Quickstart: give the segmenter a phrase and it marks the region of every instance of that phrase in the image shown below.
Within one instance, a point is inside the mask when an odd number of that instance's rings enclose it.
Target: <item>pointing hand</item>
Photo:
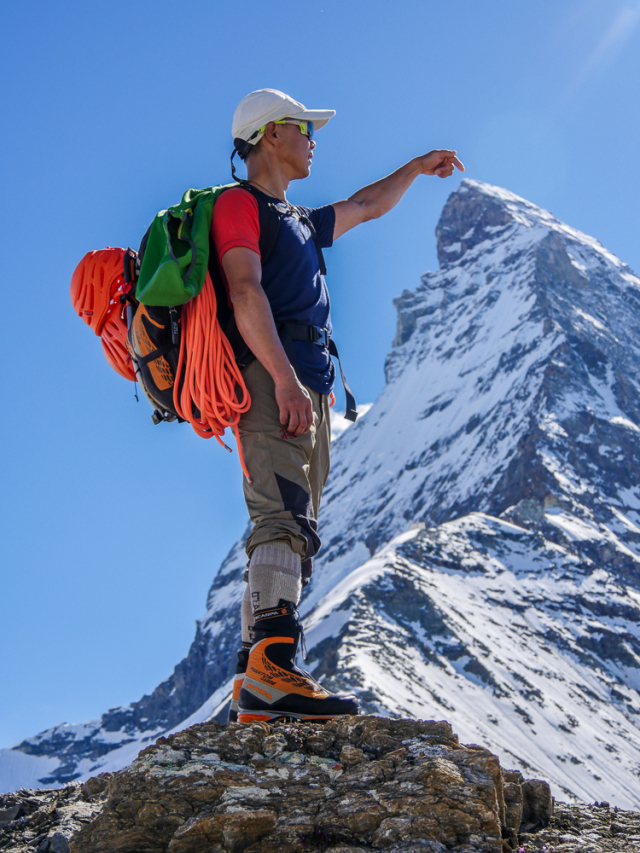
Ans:
[[[456,168],[462,172],[466,171],[463,164],[456,155],[458,153],[454,150],[440,149],[442,150],[434,150],[419,158],[422,173],[428,175],[436,175],[441,178],[445,178],[451,176]]]

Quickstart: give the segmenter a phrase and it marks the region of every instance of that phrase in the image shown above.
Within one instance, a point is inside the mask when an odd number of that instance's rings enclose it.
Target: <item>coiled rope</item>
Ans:
[[[179,416],[190,423],[195,432],[203,438],[215,437],[219,444],[230,452],[231,448],[222,441],[226,428],[231,428],[235,434],[240,464],[247,481],[252,482],[243,457],[238,428],[240,417],[250,409],[251,399],[235,359],[232,347],[223,332],[217,319],[217,302],[214,287],[208,271],[201,293],[183,306],[181,317],[182,332],[179,358],[174,387],[174,405]],[[193,412],[195,406],[201,415],[196,418]]]

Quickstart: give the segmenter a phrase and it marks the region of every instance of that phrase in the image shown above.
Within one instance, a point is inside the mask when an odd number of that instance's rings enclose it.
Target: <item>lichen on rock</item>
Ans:
[[[418,850],[496,853],[515,849],[527,782],[516,772],[504,773],[497,757],[482,747],[461,745],[448,723],[361,716],[338,718],[325,724],[259,724],[223,726],[213,722],[191,727],[144,750],[130,767],[111,776],[103,811],[71,840],[71,853],[208,853],[228,851],[254,853],[285,853],[289,851],[405,851]],[[539,813],[550,814],[551,798],[548,785],[538,781],[536,791],[542,794]]]

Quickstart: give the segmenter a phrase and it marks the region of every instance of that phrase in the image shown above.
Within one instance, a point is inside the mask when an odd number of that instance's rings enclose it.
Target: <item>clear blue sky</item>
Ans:
[[[317,205],[337,200],[432,147],[456,147],[471,177],[509,188],[596,237],[638,271],[639,267],[640,7],[638,0],[460,1],[453,5],[420,0],[382,4],[373,0],[334,0],[224,3],[209,0],[46,3],[26,1],[3,8],[2,70],[2,349],[3,377],[0,629],[0,747],[62,721],[79,722],[151,691],[186,653],[212,577],[245,523],[237,458],[196,437],[187,425],[152,426],[148,404],[133,401],[133,388],[107,367],[98,340],[73,312],[68,293],[71,272],[86,251],[110,245],[136,245],[155,211],[177,201],[183,190],[227,181],[231,115],[238,101],[256,87],[280,88],[312,108],[335,108],[338,115],[319,134],[312,176],[289,193],[292,200]],[[343,237],[327,255],[336,334],[351,383],[361,402],[374,400],[383,385],[383,363],[396,327],[391,299],[436,265],[434,230],[441,207],[458,178],[418,180],[394,212]]]

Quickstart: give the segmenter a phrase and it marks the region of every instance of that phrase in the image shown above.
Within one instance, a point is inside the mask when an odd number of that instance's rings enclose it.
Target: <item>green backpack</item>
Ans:
[[[135,289],[135,300],[148,308],[136,319],[146,326],[138,341],[145,339],[151,347],[150,351],[138,352],[131,333],[137,322],[132,310],[128,312],[130,350],[136,361],[136,374],[152,405],[159,404],[152,417],[155,422],[174,419],[176,414],[170,401],[172,388],[161,394],[154,379],[158,360],[166,356],[177,359],[180,332],[177,308],[201,293],[209,269],[216,292],[219,324],[231,345],[239,366],[243,366],[255,357],[239,334],[215,258],[210,256],[210,233],[215,202],[226,189],[241,185],[254,194],[258,203],[260,227],[260,251],[262,263],[266,261],[275,244],[280,226],[281,206],[244,182],[239,182],[185,192],[180,203],[158,213],[143,238],[139,250],[140,267]],[[298,365],[292,340],[310,341],[326,346],[329,352],[338,362],[347,402],[346,418],[354,422],[357,416],[355,399],[346,381],[335,342],[329,338],[325,330],[293,323],[287,323],[278,329],[285,350],[295,369]],[[321,272],[326,272],[321,248],[314,238]],[[171,362],[160,373],[171,377],[175,369]],[[306,222],[314,234],[313,224],[305,217]],[[145,319],[142,314],[154,313],[154,317]]]
[[[153,407],[152,422],[181,420],[174,403],[174,384],[183,385],[184,374],[177,376],[182,330],[182,306],[201,293],[208,269],[215,290],[217,308],[217,320],[233,351],[237,362],[241,367],[253,359],[253,355],[240,335],[218,266],[210,235],[214,205],[222,192],[240,184],[235,183],[197,190],[191,188],[184,193],[181,202],[157,214],[142,239],[137,256],[137,271],[131,276],[133,288],[126,300],[128,304],[126,317],[128,349],[133,359],[136,378]],[[261,194],[256,193],[259,211],[260,233],[259,244],[262,263],[268,258],[276,242],[280,225],[280,217],[276,207]]]
[[[201,292],[205,279],[209,261],[210,234],[214,204],[220,193],[236,183],[198,190],[190,189],[185,192],[180,203],[158,213],[147,232],[136,290],[136,299],[146,305],[159,306],[173,306],[182,305]]]

